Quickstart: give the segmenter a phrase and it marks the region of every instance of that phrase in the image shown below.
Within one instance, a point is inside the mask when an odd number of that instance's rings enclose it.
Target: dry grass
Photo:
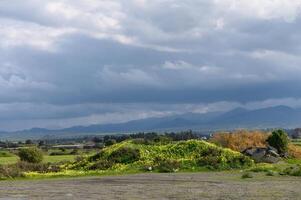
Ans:
[[[250,147],[264,147],[267,145],[266,141],[267,137],[268,139],[269,133],[261,131],[254,131],[238,130],[238,131],[227,133],[217,133],[212,137],[211,142],[223,146],[221,147],[229,148],[236,151],[242,151]]]
[[[301,159],[301,147],[293,144],[289,144],[288,151],[289,155],[294,158]]]

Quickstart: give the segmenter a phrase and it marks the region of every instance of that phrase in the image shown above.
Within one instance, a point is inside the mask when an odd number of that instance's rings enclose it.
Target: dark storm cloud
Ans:
[[[236,106],[253,106],[283,104],[297,106],[301,95],[301,89],[300,28],[301,22],[300,13],[301,1],[288,2],[284,1],[259,0],[249,1],[245,0],[185,1],[172,0],[158,1],[137,0],[125,1],[85,1],[79,0],[47,1],[29,0],[25,2],[3,0],[0,4],[0,108],[0,125],[9,129],[16,129],[40,125],[46,127],[64,127],[69,125],[114,122],[153,116],[160,116],[176,113],[231,109]]]

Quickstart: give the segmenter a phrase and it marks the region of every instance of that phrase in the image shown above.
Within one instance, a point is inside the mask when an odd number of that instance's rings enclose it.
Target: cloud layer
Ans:
[[[298,107],[301,96],[301,61],[300,56],[301,36],[301,0],[290,1],[280,0],[229,0],[199,1],[189,0],[185,1],[175,0],[118,0],[114,1],[104,0],[53,0],[49,1],[29,0],[22,2],[15,0],[3,0],[0,5],[0,128],[12,130],[37,126],[58,128],[79,124],[118,122],[153,116],[159,116],[187,112],[204,112],[230,109],[239,106],[258,107],[282,104]]]

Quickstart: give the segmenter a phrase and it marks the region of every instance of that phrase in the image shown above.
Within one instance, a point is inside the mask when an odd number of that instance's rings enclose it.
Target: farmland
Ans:
[[[67,161],[74,161],[75,155],[61,155],[53,156],[45,155],[44,158],[43,162],[48,163],[48,162],[53,163]],[[0,157],[0,163],[3,164],[13,164],[18,162],[19,161],[19,157],[15,156],[17,155],[13,155],[9,157]]]

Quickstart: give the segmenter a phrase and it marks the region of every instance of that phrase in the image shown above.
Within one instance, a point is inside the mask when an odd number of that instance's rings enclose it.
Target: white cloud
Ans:
[[[55,51],[55,42],[61,37],[67,34],[74,33],[74,29],[68,28],[64,28],[58,29],[39,25],[34,23],[18,21],[14,20],[6,19],[0,19],[0,46],[3,48],[7,48],[21,46],[25,46],[27,45],[39,49],[49,51]]]
[[[267,20],[276,19],[281,19],[285,21],[290,22],[294,21],[300,14],[301,10],[301,0],[286,1],[288,0],[215,0],[215,4],[223,9],[227,12],[235,12],[242,16],[246,16],[251,18],[255,17],[261,19]]]
[[[39,116],[45,125],[66,124],[105,122],[111,120],[122,121],[138,117],[180,113],[188,111],[195,112],[205,112],[213,110],[224,110],[238,106],[251,107],[271,105],[279,103],[296,105],[300,95],[301,62],[300,57],[300,0],[291,1],[277,0],[199,0],[151,0],[98,0],[27,0],[22,2],[12,0],[0,2],[0,102],[25,103],[18,106],[30,109],[19,109],[19,113],[27,113],[31,109],[45,113],[59,113],[49,124],[44,115]],[[85,109],[80,109],[73,104],[108,103],[106,102],[133,103],[133,106],[117,105],[99,105],[99,107],[110,107],[109,111],[97,111],[97,106],[82,105]],[[139,103],[151,102],[162,105],[144,109]],[[74,106],[72,109],[81,111],[67,117],[63,111],[70,112],[66,105]],[[13,112],[15,105],[3,105]],[[24,104],[46,104],[37,107]],[[278,100],[283,98],[292,98],[293,100]],[[92,111],[82,115],[87,109]],[[34,123],[29,120],[24,125]],[[255,102],[249,104],[240,102]]]

